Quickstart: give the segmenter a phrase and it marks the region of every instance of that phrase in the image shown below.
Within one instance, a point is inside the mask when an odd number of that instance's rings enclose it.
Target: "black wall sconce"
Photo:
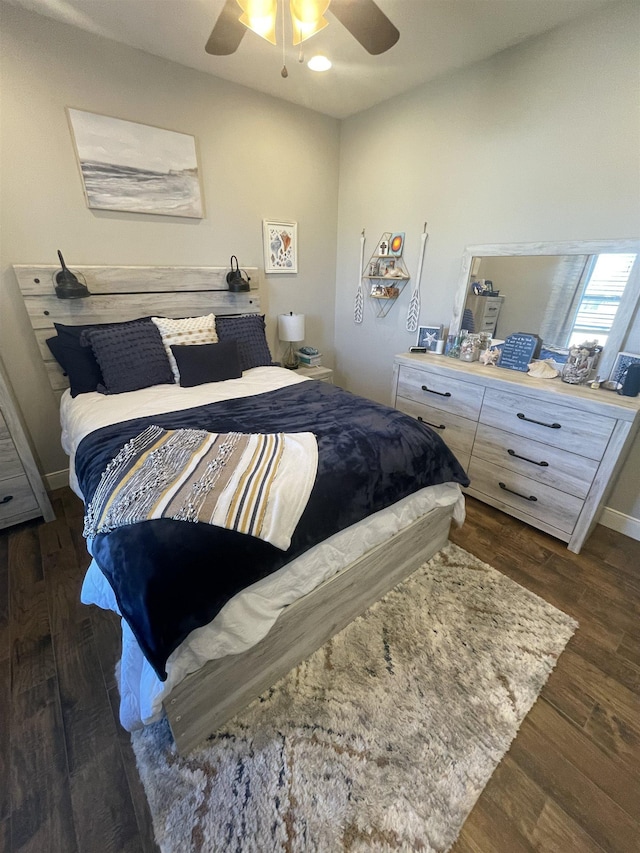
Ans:
[[[226,277],[228,288],[231,292],[246,292],[250,291],[250,278],[246,272],[240,269],[237,257],[232,254],[230,261],[231,268]]]
[[[57,253],[61,264],[61,270],[56,273],[54,279],[56,296],[61,299],[73,299],[89,297],[91,295],[85,283],[79,281],[77,277],[67,268],[63,257],[59,249]]]

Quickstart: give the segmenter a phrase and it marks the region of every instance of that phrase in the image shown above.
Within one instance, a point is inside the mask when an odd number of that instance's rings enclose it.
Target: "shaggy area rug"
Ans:
[[[167,724],[163,721],[131,736],[138,765],[151,810],[157,842],[164,853],[235,851],[303,853],[349,851],[446,851],[453,844],[465,819],[507,749],[577,625],[574,620],[455,545],[451,544],[242,712],[200,748],[185,758],[178,757]]]

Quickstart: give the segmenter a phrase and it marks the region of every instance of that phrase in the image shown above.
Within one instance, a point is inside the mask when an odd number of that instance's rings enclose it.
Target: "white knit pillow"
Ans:
[[[179,372],[176,361],[171,350],[171,345],[196,345],[214,343],[218,343],[218,338],[215,325],[215,314],[203,316],[176,320],[167,318],[155,317],[150,318],[159,329],[175,380],[179,382]]]

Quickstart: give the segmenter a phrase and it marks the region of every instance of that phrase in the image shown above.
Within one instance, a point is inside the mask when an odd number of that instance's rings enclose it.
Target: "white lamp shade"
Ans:
[[[278,316],[278,336],[281,341],[300,341],[304,340],[305,334],[305,314],[282,314]]]

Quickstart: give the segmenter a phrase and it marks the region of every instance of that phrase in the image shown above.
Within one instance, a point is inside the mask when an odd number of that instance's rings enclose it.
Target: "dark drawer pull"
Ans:
[[[7,495],[0,500],[0,504],[6,504],[13,500],[14,495]]]
[[[517,417],[522,420],[523,420],[552,429],[561,429],[561,424],[555,422],[551,424],[532,419],[527,417],[522,413],[517,413]]]
[[[442,430],[444,431],[446,428],[446,426],[441,424],[442,425],[436,425],[426,421],[420,416],[418,416],[417,419],[418,421],[435,429]]]
[[[537,497],[533,496],[527,496],[508,488],[503,482],[499,482],[498,484],[501,489],[529,501],[533,502],[537,502]]]
[[[520,459],[529,463],[543,467],[548,467],[549,463],[545,461],[539,461],[533,460],[523,456],[519,455],[512,449],[508,449],[507,451],[510,456]]]
[[[429,388],[425,385],[422,385],[422,390],[430,393],[445,397],[451,397],[451,393],[449,392],[439,392]]]

